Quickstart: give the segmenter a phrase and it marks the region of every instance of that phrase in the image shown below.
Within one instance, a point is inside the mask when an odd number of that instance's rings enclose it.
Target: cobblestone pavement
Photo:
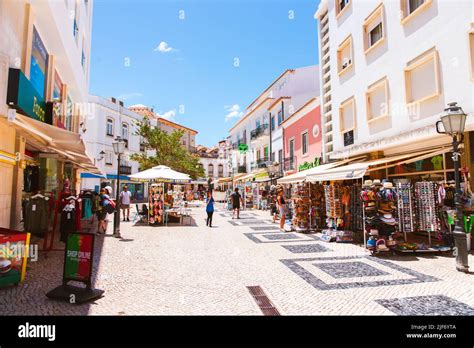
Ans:
[[[193,208],[193,221],[191,225],[171,225],[167,227],[134,226],[130,223],[121,223],[122,240],[111,237],[97,237],[94,287],[105,290],[104,297],[87,305],[72,305],[47,299],[45,293],[60,284],[64,254],[59,251],[51,252],[45,257],[42,253],[38,262],[30,262],[25,282],[15,287],[0,289],[0,314],[61,315],[174,315],[208,314],[227,315],[262,315],[246,286],[260,286],[282,315],[365,315],[474,314],[474,276],[455,271],[455,260],[449,256],[401,256],[371,257],[359,245],[326,243],[316,236],[297,233],[281,233],[272,223],[268,212],[244,211],[240,220],[232,220],[230,214],[222,209],[214,213],[214,228],[205,227],[205,213],[203,208]],[[469,255],[470,266],[474,266],[474,256]],[[108,233],[113,232],[110,224]]]

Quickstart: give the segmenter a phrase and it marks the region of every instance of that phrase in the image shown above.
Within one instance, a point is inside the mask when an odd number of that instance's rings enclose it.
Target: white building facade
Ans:
[[[230,154],[233,174],[251,173],[256,172],[268,167],[270,163],[277,163],[280,167],[279,174],[283,173],[283,166],[285,161],[283,147],[283,136],[281,123],[310,99],[319,95],[319,66],[309,66],[303,68],[287,70],[282,74],[255,99],[247,108],[245,113],[229,131]]]
[[[200,163],[205,173],[205,177],[200,179],[202,179],[214,181],[218,179],[226,178],[230,176],[230,172],[229,167],[227,163],[227,154],[228,150],[225,140],[219,142],[215,147],[209,148],[202,146],[197,146],[197,154],[200,159]]]
[[[144,116],[134,112],[125,107],[122,102],[114,98],[108,99],[90,95],[89,101],[93,111],[93,115],[87,122],[88,129],[84,136],[89,154],[94,158],[98,167],[106,176],[106,178],[87,173],[82,173],[82,189],[89,189],[98,191],[102,185],[110,184],[114,191],[113,195],[115,196],[116,185],[116,181],[118,173],[118,162],[117,157],[114,153],[112,145],[117,137],[121,137],[126,143],[126,153],[122,157],[120,171],[120,178],[121,186],[127,185],[133,196],[137,201],[143,200],[146,196],[145,188],[143,184],[130,181],[128,176],[139,171],[139,163],[135,161],[129,160],[131,155],[144,152],[145,148],[141,140],[139,135],[136,135],[137,128],[135,123],[142,120]]]
[[[322,0],[314,17],[318,20],[320,61],[322,72],[320,81],[323,125],[324,153],[327,159],[339,159],[380,151],[387,155],[446,145],[452,141],[449,137],[437,134],[435,125],[448,102],[456,102],[470,115],[474,110],[474,1],[427,0],[360,1],[348,0]],[[466,131],[474,131],[474,117],[468,117]]]

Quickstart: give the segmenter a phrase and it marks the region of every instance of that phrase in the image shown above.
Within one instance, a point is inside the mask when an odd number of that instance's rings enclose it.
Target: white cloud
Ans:
[[[174,109],[167,111],[163,113],[159,112],[156,114],[160,117],[168,120],[173,121],[175,120],[176,112],[176,110]]]
[[[118,99],[121,100],[125,101],[131,99],[144,96],[142,95],[144,94],[137,92],[133,92],[129,93],[125,93],[118,96]]]
[[[162,53],[168,53],[173,51],[177,51],[178,50],[170,46],[169,45],[167,42],[163,41],[161,41],[159,45],[154,49],[154,51],[158,51]]]
[[[239,118],[243,116],[244,112],[243,112],[238,104],[233,104],[235,105],[225,106],[224,105],[224,109],[225,109],[227,113],[225,116],[225,120],[228,121],[234,118]]]

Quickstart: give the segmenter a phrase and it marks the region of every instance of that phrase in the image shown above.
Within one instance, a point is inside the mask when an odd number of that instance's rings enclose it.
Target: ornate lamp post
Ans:
[[[117,137],[112,145],[113,145],[114,152],[117,156],[117,175],[116,198],[116,208],[114,216],[114,237],[121,238],[120,231],[120,177],[121,157],[125,152],[125,141],[121,137]]]
[[[455,185],[455,202],[456,220],[455,227],[453,234],[455,245],[456,267],[457,271],[467,272],[469,271],[468,260],[467,241],[467,237],[462,224],[462,204],[460,200],[461,191],[459,171],[460,172],[459,158],[460,154],[459,149],[459,144],[463,142],[464,135],[463,134],[467,116],[462,109],[456,102],[448,103],[448,107],[444,110],[445,114],[441,116],[441,120],[436,122],[436,128],[438,133],[448,135],[452,137],[453,154]],[[439,129],[439,124],[443,124],[444,132]]]

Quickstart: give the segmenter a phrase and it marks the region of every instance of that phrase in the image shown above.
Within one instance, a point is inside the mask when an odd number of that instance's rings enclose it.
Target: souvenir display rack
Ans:
[[[149,188],[149,214],[148,221],[150,225],[163,224],[164,222],[164,184],[152,184]]]
[[[324,189],[322,185],[318,183],[308,183],[310,194],[311,199],[310,216],[310,227],[315,230],[323,228],[325,219],[324,191]]]
[[[294,227],[297,231],[308,231],[310,228],[310,214],[311,206],[310,189],[310,185],[306,183],[299,183],[293,185],[292,190],[292,197],[294,213],[292,222]]]
[[[400,232],[403,232],[405,240],[407,239],[406,233],[410,233],[415,231],[414,215],[413,202],[413,191],[411,183],[408,181],[405,182],[400,181],[396,182],[396,186],[398,198],[398,205],[399,227]]]

